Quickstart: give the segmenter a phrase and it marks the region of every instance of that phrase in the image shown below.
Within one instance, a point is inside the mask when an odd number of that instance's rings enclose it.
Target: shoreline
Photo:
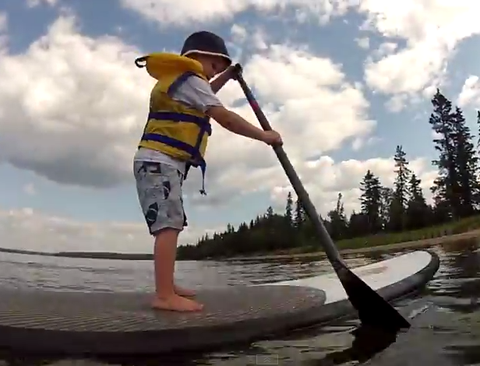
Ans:
[[[446,245],[460,241],[471,240],[476,238],[480,238],[480,229],[475,229],[456,234],[448,234],[446,230],[442,236],[389,244],[381,244],[356,248],[344,249],[338,250],[341,254],[384,253],[408,249],[419,249],[439,245]],[[0,248],[0,253],[5,253],[56,257],[71,258],[114,260],[153,260],[153,254],[141,253],[127,253],[93,252],[61,252],[53,253],[4,248]],[[314,252],[294,253],[272,254],[233,257],[219,258],[207,258],[196,261],[207,261],[212,260],[226,262],[239,262],[269,260],[292,260],[304,258],[326,258],[325,251],[315,251]],[[188,259],[177,259],[180,261],[185,261]]]
[[[340,254],[351,254],[374,253],[380,252],[385,253],[398,250],[407,249],[419,249],[439,245],[450,244],[459,241],[480,238],[480,229],[473,230],[457,234],[447,235],[432,238],[396,243],[351,249],[345,249],[339,250]],[[278,254],[243,257],[235,257],[224,259],[226,261],[247,261],[266,260],[289,259],[294,259],[318,257],[326,257],[325,252],[321,251],[315,252],[291,254]]]

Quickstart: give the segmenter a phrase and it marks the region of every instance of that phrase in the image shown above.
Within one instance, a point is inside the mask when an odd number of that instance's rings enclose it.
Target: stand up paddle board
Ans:
[[[354,313],[347,296],[335,273],[302,279],[259,285],[226,287],[199,291],[197,298],[206,305],[202,312],[184,313],[151,310],[148,305],[152,294],[138,293],[92,293],[31,291],[30,292],[0,290],[0,346],[24,352],[72,353],[81,354],[155,354],[176,351],[204,350],[235,342],[248,342],[290,330],[321,323]],[[356,268],[354,272],[386,300],[390,301],[417,290],[428,282],[438,270],[439,260],[435,254],[425,251],[417,251],[383,261]]]

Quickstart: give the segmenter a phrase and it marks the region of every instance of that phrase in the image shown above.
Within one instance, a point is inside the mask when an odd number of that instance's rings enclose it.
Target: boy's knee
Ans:
[[[165,227],[152,232],[151,231],[151,235],[157,240],[162,240],[167,238],[173,238],[175,239],[182,230],[176,228],[170,227]]]
[[[160,217],[157,221],[151,224],[147,223],[149,227],[149,231],[152,236],[156,236],[165,231],[169,230],[179,232],[183,231],[185,224],[184,219],[180,220],[174,217],[163,217],[161,220]]]
[[[181,232],[186,224],[186,218],[181,198],[171,195],[166,199],[161,199],[151,204],[155,206],[153,210],[148,210],[145,216],[151,235],[164,229],[173,229]]]

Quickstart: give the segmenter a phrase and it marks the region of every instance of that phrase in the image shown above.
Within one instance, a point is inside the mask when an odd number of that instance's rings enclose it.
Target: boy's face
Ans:
[[[218,74],[222,73],[226,70],[228,66],[228,62],[222,57],[216,56],[205,55],[201,54],[203,55],[198,55],[198,61],[202,64],[205,74],[209,80]]]

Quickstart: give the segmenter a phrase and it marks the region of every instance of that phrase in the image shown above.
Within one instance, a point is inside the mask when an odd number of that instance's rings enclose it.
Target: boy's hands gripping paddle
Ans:
[[[238,63],[236,63],[236,64],[232,66],[232,79],[237,80],[238,80],[238,77],[242,75],[241,74],[243,70],[240,64]]]

